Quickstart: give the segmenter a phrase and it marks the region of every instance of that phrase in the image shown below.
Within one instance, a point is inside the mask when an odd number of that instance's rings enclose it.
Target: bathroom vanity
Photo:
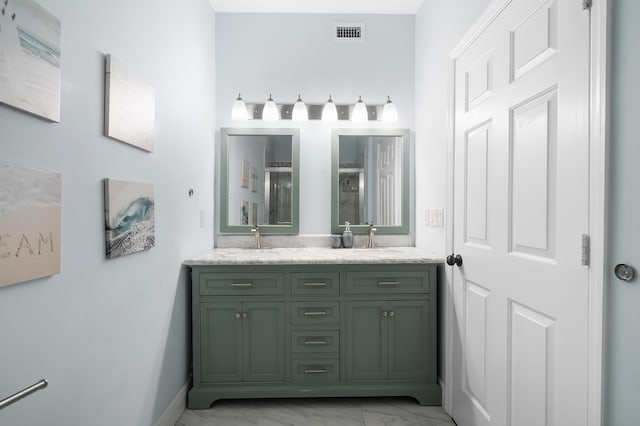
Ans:
[[[412,396],[423,405],[440,405],[441,391],[437,381],[437,281],[442,260],[414,248],[337,249],[321,248],[217,249],[186,261],[192,270],[193,386],[188,395],[189,409],[205,409],[218,399],[241,398],[295,397]]]

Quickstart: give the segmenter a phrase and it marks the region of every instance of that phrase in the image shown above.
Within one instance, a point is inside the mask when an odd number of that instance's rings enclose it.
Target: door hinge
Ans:
[[[589,235],[585,234],[582,234],[581,249],[581,264],[587,266],[590,264],[590,239]]]
[[[582,6],[583,10],[591,10],[592,6],[592,0],[582,0]]]

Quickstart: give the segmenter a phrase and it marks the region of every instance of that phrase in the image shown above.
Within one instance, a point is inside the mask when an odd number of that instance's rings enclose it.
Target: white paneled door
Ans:
[[[454,147],[454,202],[453,251],[462,257],[462,266],[453,266],[452,283],[454,304],[453,349],[453,419],[461,426],[587,426],[588,393],[588,267],[582,264],[581,242],[589,227],[589,59],[590,16],[580,0],[512,0],[505,5],[455,58]]]

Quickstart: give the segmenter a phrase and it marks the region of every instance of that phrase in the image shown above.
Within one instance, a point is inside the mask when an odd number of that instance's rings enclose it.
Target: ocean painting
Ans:
[[[32,0],[0,0],[0,102],[56,122],[60,122],[61,50],[60,52],[61,26],[60,21]]]
[[[106,258],[115,258],[133,253],[151,249],[155,244],[154,195],[154,184],[132,182],[109,179],[105,179],[104,184],[105,207],[106,247]]]
[[[105,98],[105,136],[127,143],[149,152],[153,152],[154,146],[155,122],[155,90],[132,73],[125,64],[110,55],[106,55]]]
[[[0,164],[0,287],[60,273],[61,227],[61,174],[9,164]]]

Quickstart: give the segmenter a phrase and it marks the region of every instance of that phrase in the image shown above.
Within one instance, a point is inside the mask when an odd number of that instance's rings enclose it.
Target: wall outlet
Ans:
[[[204,209],[200,211],[200,227],[203,228],[205,227],[206,223],[206,209],[205,211]]]

